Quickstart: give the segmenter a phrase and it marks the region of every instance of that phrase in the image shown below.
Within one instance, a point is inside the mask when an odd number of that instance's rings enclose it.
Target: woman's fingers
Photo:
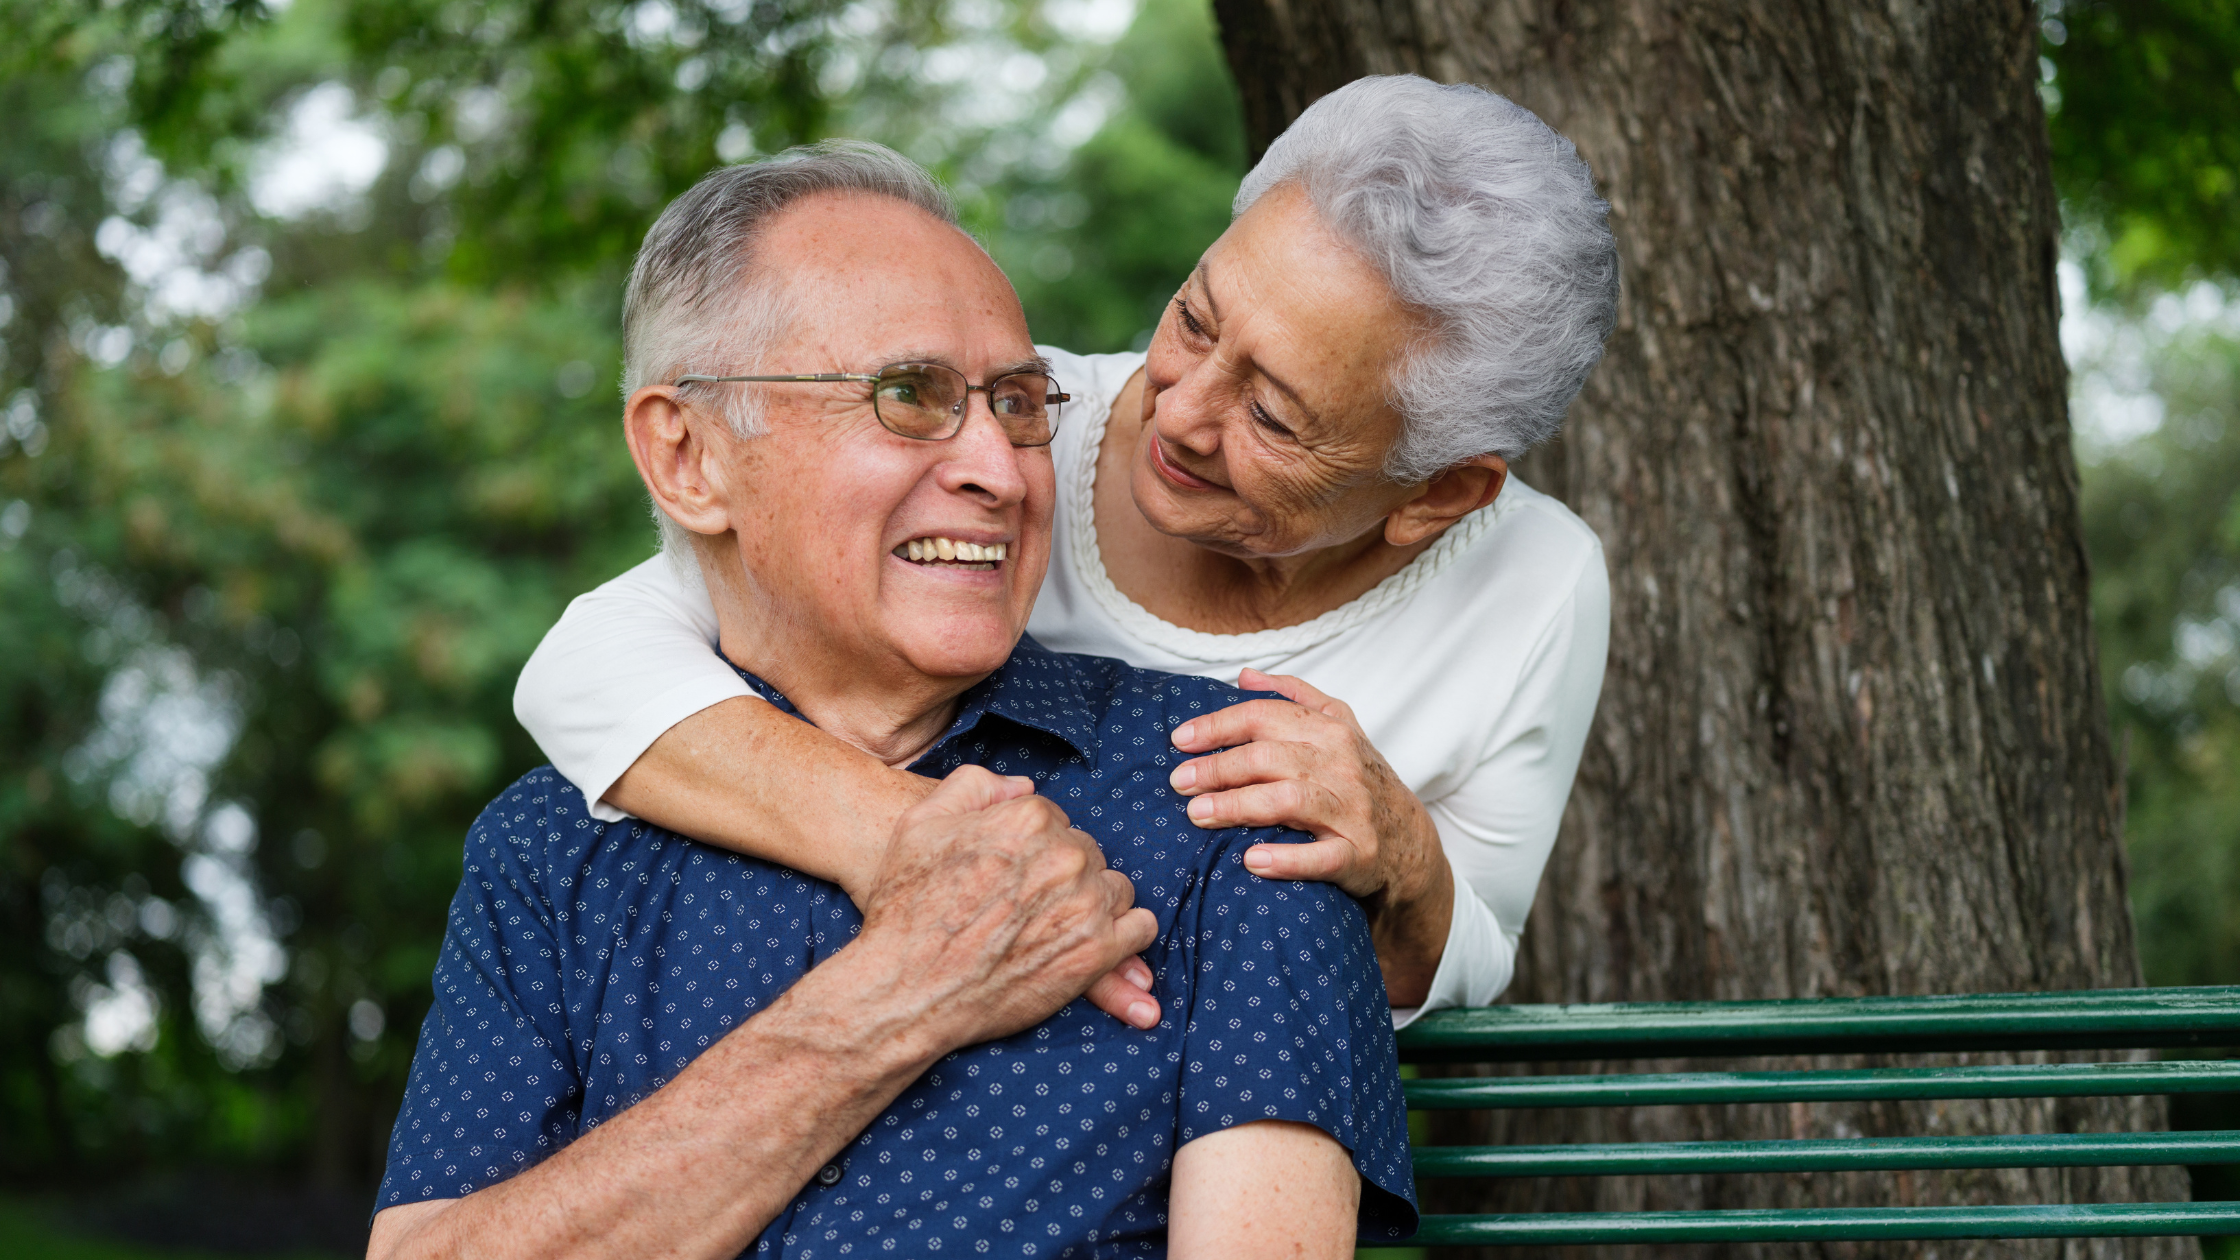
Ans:
[[[1149,991],[1151,975],[1147,966],[1138,958],[1130,957],[1092,984],[1084,996],[1099,1009],[1139,1029],[1149,1029],[1159,1021],[1159,1005]]]
[[[1229,790],[1191,798],[1187,811],[1192,822],[1201,827],[1214,828],[1237,826],[1284,826],[1320,834],[1333,829],[1338,798],[1321,785],[1300,777],[1286,777],[1267,782],[1250,783]]]
[[[1247,668],[1241,672],[1238,684],[1240,689],[1251,691],[1274,691],[1295,703],[1320,713],[1334,716],[1336,711],[1345,707],[1343,703],[1332,698],[1296,676],[1268,674],[1255,669]]]
[[[1314,747],[1292,742],[1255,741],[1183,763],[1170,773],[1170,786],[1181,795],[1196,796],[1252,784],[1311,775],[1320,760]]]
[[[1254,700],[1242,702],[1181,724],[1171,732],[1170,739],[1175,747],[1186,752],[1198,752],[1246,744],[1257,740],[1294,738],[1301,732],[1324,720],[1320,715],[1288,700]]]
[[[1331,882],[1345,886],[1372,874],[1373,861],[1342,837],[1301,844],[1261,844],[1247,851],[1244,859],[1246,868],[1254,874],[1268,879]]]

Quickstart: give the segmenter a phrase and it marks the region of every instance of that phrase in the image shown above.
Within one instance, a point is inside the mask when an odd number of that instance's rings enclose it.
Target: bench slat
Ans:
[[[2141,1063],[2092,1063],[1746,1073],[1689,1073],[1624,1075],[1454,1078],[1404,1081],[1408,1107],[1420,1110],[1493,1109],[1736,1103],[2140,1095],[2240,1091],[2240,1061],[2207,1060]]]
[[[1517,1006],[1439,1011],[1421,1018],[1400,1033],[1402,1058],[1413,1061],[1510,1061],[1687,1057],[2159,1048],[2240,1044],[2240,986],[2206,988],[1766,1001]]]
[[[1411,1245],[1542,1245],[1770,1241],[1811,1241],[2215,1235],[2240,1234],[2240,1202],[1709,1211],[1674,1212],[1427,1216]]]
[[[2106,1166],[2240,1164],[2240,1130],[2182,1132],[2055,1134],[1562,1145],[1430,1147],[1413,1151],[1417,1177],[1492,1177],[1581,1176]]]

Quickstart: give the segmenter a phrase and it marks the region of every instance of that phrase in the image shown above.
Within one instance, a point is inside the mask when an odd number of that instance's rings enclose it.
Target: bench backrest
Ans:
[[[2240,987],[1922,997],[1501,1007],[1440,1012],[1419,1019],[1399,1035],[1403,1063],[1508,1062],[2166,1049],[2240,1046]],[[1418,1110],[2108,1096],[2240,1091],[2240,1061],[2054,1063],[1785,1071],[1474,1077],[1407,1081],[1409,1107]],[[2240,1163],[2240,1131],[2096,1133],[1486,1147],[1418,1147],[1414,1153],[1417,1177],[1523,1177]],[[2240,1234],[2240,1203],[2185,1202],[1728,1211],[1427,1215],[1414,1245],[1577,1244]]]

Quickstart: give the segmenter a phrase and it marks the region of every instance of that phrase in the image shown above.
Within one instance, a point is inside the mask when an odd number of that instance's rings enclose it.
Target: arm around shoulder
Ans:
[[[932,791],[930,780],[886,767],[873,758],[764,703],[716,651],[717,619],[704,589],[680,579],[665,557],[656,556],[574,601],[525,666],[515,693],[516,715],[561,773],[580,788],[602,822],[634,815],[686,835],[838,883],[858,900],[900,814]]]
[[[671,725],[709,706],[755,693],[716,653],[717,619],[704,588],[683,581],[665,557],[657,555],[573,600],[523,668],[514,696],[515,715],[557,769],[583,792],[601,821],[617,821],[622,815],[602,801],[612,783]]]

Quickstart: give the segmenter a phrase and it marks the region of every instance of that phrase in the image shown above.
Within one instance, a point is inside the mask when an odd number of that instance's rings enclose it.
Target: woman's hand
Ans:
[[[1392,1002],[1404,1006],[1419,1003],[1439,962],[1452,913],[1453,879],[1434,824],[1424,806],[1371,743],[1348,706],[1298,679],[1246,669],[1238,681],[1243,689],[1275,691],[1285,700],[1252,700],[1185,723],[1173,730],[1171,740],[1183,752],[1219,751],[1184,762],[1170,776],[1174,790],[1190,798],[1189,817],[1201,827],[1288,826],[1313,835],[1311,844],[1257,845],[1245,854],[1246,869],[1266,878],[1331,882],[1358,898],[1368,910]]]

